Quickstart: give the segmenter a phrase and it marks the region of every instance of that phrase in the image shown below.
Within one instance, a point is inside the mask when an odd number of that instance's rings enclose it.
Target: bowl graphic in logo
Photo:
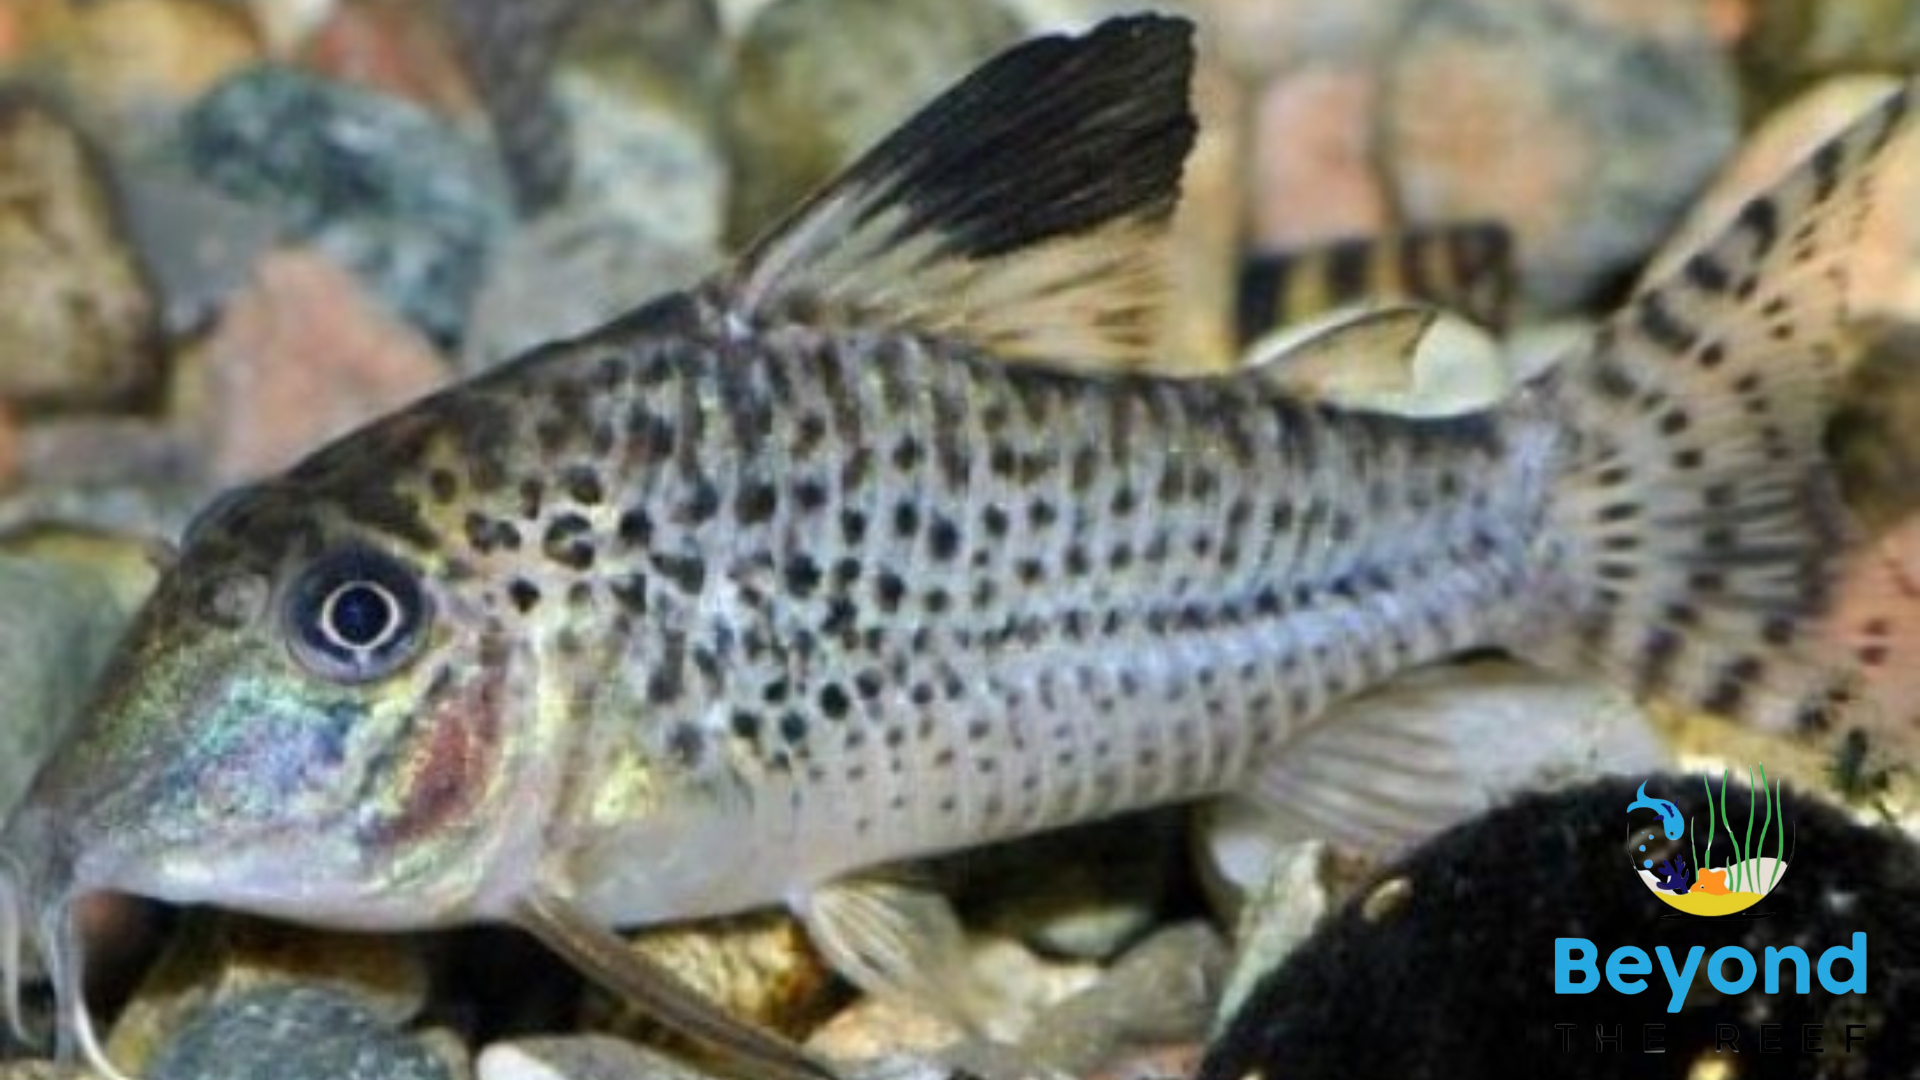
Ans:
[[[1674,802],[1648,793],[1644,782],[1626,811],[1636,816],[1627,839],[1635,870],[1652,893],[1677,910],[1700,916],[1719,916],[1745,911],[1769,894],[1784,877],[1787,866],[1787,832],[1781,789],[1777,782],[1770,792],[1762,765],[1757,786],[1750,769],[1748,811],[1743,820],[1734,820],[1727,811],[1726,785],[1731,771],[1723,771],[1717,800],[1711,780],[1703,777],[1708,809],[1704,830],[1698,821],[1688,821]]]

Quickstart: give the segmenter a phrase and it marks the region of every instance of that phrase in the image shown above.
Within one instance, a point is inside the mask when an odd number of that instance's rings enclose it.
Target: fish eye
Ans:
[[[415,570],[392,557],[372,549],[355,547],[324,554],[300,572],[288,594],[285,615],[294,657],[311,672],[339,682],[360,683],[380,679],[400,669],[415,656],[424,640],[431,610]]]

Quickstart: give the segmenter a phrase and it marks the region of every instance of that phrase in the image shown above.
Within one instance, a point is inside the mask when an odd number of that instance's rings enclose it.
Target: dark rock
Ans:
[[[454,1080],[451,1068],[420,1041],[393,1030],[369,1006],[342,992],[309,987],[265,987],[216,1001],[188,1021],[156,1055],[147,1074],[153,1080],[257,1080],[263,1076],[280,1080]]]
[[[161,1050],[210,1010],[222,1008],[225,1001],[271,989],[331,992],[345,995],[376,1022],[398,1026],[412,1020],[425,1006],[430,977],[417,939],[393,935],[330,933],[213,910],[194,910],[178,921],[163,950],[151,962],[114,1024],[108,1049],[115,1062],[137,1074],[144,1073]]]
[[[16,459],[25,487],[20,497],[24,501],[56,491],[135,483],[156,493],[165,488],[195,484],[204,473],[205,455],[194,438],[176,428],[146,419],[92,414],[38,421],[19,432]],[[152,530],[157,536],[168,530]]]
[[[442,345],[458,341],[493,243],[511,219],[503,182],[486,152],[415,105],[283,67],[257,66],[225,82],[198,104],[182,123],[179,150],[196,176],[235,199],[272,210],[286,221],[291,232],[354,270],[397,310]]]

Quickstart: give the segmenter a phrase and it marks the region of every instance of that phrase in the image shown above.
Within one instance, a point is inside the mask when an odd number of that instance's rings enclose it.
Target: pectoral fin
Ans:
[[[839,1080],[835,1072],[789,1041],[725,1013],[666,970],[630,948],[618,936],[561,898],[535,895],[518,908],[516,922],[588,978],[626,998],[666,1026],[734,1058],[753,1069],[752,1075],[791,1080]]]
[[[793,906],[798,917],[802,919],[816,948],[834,969],[866,993],[877,996],[903,996],[965,1024],[979,1013],[980,991],[971,978],[966,960],[965,934],[946,897],[928,886],[896,877],[866,876],[828,884],[798,899]]]

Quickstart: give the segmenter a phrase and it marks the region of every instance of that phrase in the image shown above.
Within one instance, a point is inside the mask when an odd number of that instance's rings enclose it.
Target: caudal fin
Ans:
[[[1843,649],[1864,676],[1862,691],[1874,722],[1862,732],[1878,743],[1895,748],[1910,762],[1920,750],[1920,521],[1919,517],[1887,533],[1870,546],[1849,554],[1826,635],[1836,648]]]
[[[1860,668],[1822,629],[1831,611],[1846,523],[1820,446],[1846,365],[1848,266],[1893,136],[1905,130],[1914,90],[1910,85],[1887,97],[1738,212],[1715,238],[1660,262],[1672,270],[1644,286],[1541,386],[1540,398],[1567,430],[1566,462],[1556,481],[1541,542],[1549,586],[1524,649],[1602,667],[1643,693],[1776,730],[1816,730],[1856,721]]]

